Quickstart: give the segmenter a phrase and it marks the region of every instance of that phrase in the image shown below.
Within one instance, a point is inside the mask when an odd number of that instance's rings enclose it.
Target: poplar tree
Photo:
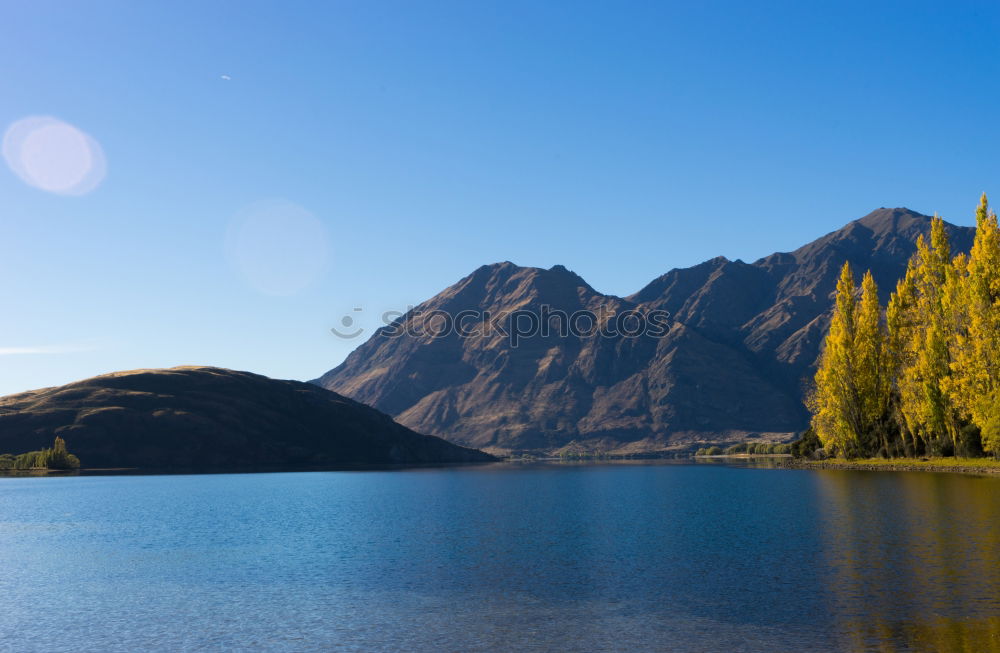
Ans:
[[[955,359],[952,365],[955,378],[951,388],[951,396],[964,416],[981,428],[983,449],[1000,455],[1000,409],[996,406],[1000,396],[1000,231],[995,213],[990,210],[985,192],[976,211],[977,230],[962,282],[964,287],[960,296],[964,304],[965,324],[954,340]]]
[[[904,277],[897,282],[896,290],[891,294],[887,310],[888,343],[890,372],[892,379],[892,388],[893,414],[900,432],[905,453],[915,455],[921,447],[918,431],[918,425],[910,421],[917,413],[915,406],[916,392],[911,384],[914,376],[902,373],[914,367],[917,353],[913,346],[915,334],[918,328],[916,316],[916,268],[915,259],[911,259]]]
[[[933,219],[929,239],[921,236],[905,271],[890,298],[883,326],[875,282],[869,271],[862,282],[860,302],[856,300],[850,265],[844,264],[837,286],[836,304],[809,402],[813,414],[812,427],[822,446],[837,454],[850,457],[882,451],[892,457],[902,448],[905,455],[958,452],[960,442],[964,452],[980,452],[976,436],[981,439],[982,449],[1000,457],[1000,227],[984,193],[977,209],[975,241],[969,255],[960,254],[952,259],[945,224],[938,216]]]
[[[949,332],[944,303],[945,286],[952,269],[949,243],[943,220],[936,216],[932,221],[930,243],[921,236],[917,243],[917,252],[911,260],[904,278],[890,300],[888,322],[893,331],[890,339],[896,351],[896,388],[898,392],[898,410],[902,425],[912,438],[913,454],[930,445],[941,451],[954,446],[957,429],[956,412],[946,391],[951,370],[948,340]]]
[[[972,354],[968,330],[969,317],[968,302],[968,257],[963,253],[959,253],[953,260],[948,268],[941,297],[942,312],[949,369],[947,374],[941,380],[941,388],[945,395],[951,411],[951,422],[959,434],[963,431],[962,427],[971,423],[968,407],[963,395],[962,378],[964,366]],[[956,440],[956,456],[958,452],[957,434],[952,433]]]
[[[864,453],[870,453],[882,448],[886,455],[891,455],[890,434],[891,427],[890,420],[891,365],[887,353],[887,339],[878,297],[878,289],[870,270],[863,277],[861,289],[861,299],[857,309],[853,349],[856,389],[858,394],[860,415],[859,444]]]
[[[820,363],[815,376],[815,388],[810,400],[810,407],[813,413],[812,425],[824,448],[832,452],[854,457],[860,453],[862,422],[862,410],[855,368],[855,334],[857,304],[854,295],[854,284],[853,273],[849,263],[844,263],[836,288],[836,302]]]

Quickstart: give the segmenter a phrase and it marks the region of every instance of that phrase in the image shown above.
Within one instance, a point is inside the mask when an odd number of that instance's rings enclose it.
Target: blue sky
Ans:
[[[1000,8],[994,3],[843,3],[817,11],[815,3],[631,2],[365,2],[5,2],[0,20],[0,129],[31,116],[53,116],[90,135],[103,149],[108,173],[93,191],[71,197],[26,185],[6,164],[0,168],[0,274],[0,394],[61,383],[116,369],[210,363],[285,378],[312,379],[339,363],[359,342],[337,340],[328,330],[356,306],[361,325],[374,327],[379,313],[425,300],[482,264],[501,260],[542,267],[563,263],[603,292],[627,295],[670,268],[691,265],[717,255],[752,260],[776,250],[790,250],[880,206],[905,206],[968,225],[980,191],[1000,193],[997,126]],[[261,213],[289,212],[292,232],[240,231]],[[287,269],[304,274],[270,288],[253,261],[269,259],[264,274],[281,274],[287,252]]]

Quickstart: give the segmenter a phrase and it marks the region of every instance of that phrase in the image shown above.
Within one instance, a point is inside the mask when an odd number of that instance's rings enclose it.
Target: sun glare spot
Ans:
[[[303,207],[285,200],[269,200],[251,205],[238,212],[230,222],[226,238],[226,252],[229,263],[252,287],[265,294],[285,296],[299,293],[319,277],[327,266],[329,255],[329,240],[323,223]]]
[[[103,181],[106,171],[106,162],[100,145],[90,136],[74,126],[55,118],[43,116],[31,116],[12,123],[5,132],[3,140],[3,156],[10,169],[27,184],[48,192],[65,195],[83,195],[93,190]]]

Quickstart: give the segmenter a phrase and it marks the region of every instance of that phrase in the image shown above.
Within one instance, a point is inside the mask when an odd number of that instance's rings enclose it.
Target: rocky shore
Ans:
[[[826,469],[872,471],[922,471],[973,474],[1000,474],[1000,461],[988,458],[980,459],[948,459],[936,458],[903,460],[889,459],[841,460],[837,459],[816,461],[797,458],[788,458],[774,463],[779,467],[802,469]]]

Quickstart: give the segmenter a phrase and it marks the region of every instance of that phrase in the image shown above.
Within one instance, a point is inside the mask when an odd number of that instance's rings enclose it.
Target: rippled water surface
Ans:
[[[1000,650],[1000,479],[946,474],[760,469],[714,465],[663,464],[515,465],[384,471],[186,476],[139,476],[0,479],[0,649],[22,651],[249,649],[267,650],[600,651]]]

